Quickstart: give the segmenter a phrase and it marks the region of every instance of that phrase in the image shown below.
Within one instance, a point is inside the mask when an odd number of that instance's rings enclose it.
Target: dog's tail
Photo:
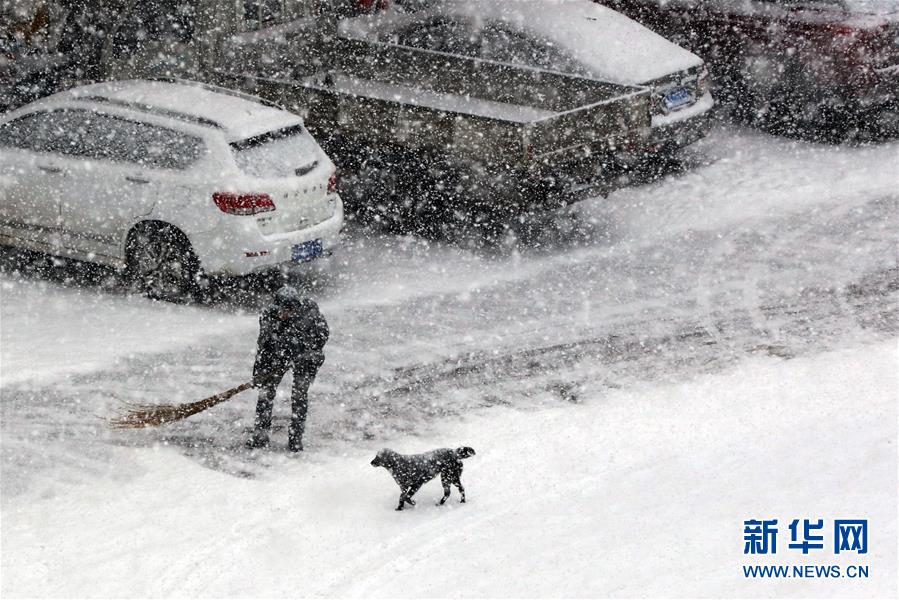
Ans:
[[[455,453],[458,458],[461,459],[467,458],[475,455],[476,454],[474,449],[468,446],[464,446],[455,449]]]

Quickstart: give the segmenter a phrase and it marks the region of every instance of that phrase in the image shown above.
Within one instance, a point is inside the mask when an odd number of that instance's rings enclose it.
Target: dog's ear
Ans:
[[[470,447],[464,446],[456,449],[456,454],[461,458],[466,458],[476,455],[475,450]]]

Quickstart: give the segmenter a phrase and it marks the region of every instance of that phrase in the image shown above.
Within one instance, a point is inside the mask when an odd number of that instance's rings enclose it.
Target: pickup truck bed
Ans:
[[[525,123],[555,116],[560,113],[544,109],[477,98],[459,94],[420,89],[407,85],[361,79],[341,74],[329,73],[325,75],[315,75],[299,80],[300,85],[328,92],[356,97],[362,97],[430,109],[444,113],[462,113],[473,116],[519,123]]]
[[[559,73],[389,44],[345,41],[325,69],[288,76],[245,72],[230,75],[230,82],[303,114],[309,127],[340,165],[348,147],[367,146],[369,153],[391,153],[394,158],[380,162],[393,165],[401,155],[404,160],[433,164],[438,161],[479,173],[479,192],[487,202],[514,202],[517,206],[574,201],[590,193],[603,193],[611,178],[605,176],[608,166],[623,155],[641,150],[650,132],[649,90]]]

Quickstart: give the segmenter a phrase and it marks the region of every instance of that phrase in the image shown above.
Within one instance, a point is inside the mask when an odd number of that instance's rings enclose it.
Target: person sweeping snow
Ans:
[[[273,303],[264,310],[260,317],[260,329],[253,372],[253,386],[259,390],[253,435],[247,443],[248,448],[268,447],[274,398],[279,384],[288,370],[293,370],[293,386],[291,400],[291,419],[288,432],[288,447],[291,452],[303,451],[302,441],[308,404],[308,390],[325,359],[323,350],[329,336],[329,328],[315,301],[303,296],[293,287],[284,286],[275,293]]]

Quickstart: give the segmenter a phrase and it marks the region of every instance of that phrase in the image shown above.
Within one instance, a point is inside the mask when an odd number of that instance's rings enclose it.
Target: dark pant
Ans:
[[[293,373],[294,379],[291,398],[291,420],[289,430],[289,440],[294,443],[300,443],[304,432],[308,405],[308,390],[315,378],[318,368],[316,364],[298,363],[293,366]],[[272,378],[260,387],[256,410],[255,427],[257,431],[268,431],[271,426],[273,403],[277,388],[289,368],[274,373]]]

